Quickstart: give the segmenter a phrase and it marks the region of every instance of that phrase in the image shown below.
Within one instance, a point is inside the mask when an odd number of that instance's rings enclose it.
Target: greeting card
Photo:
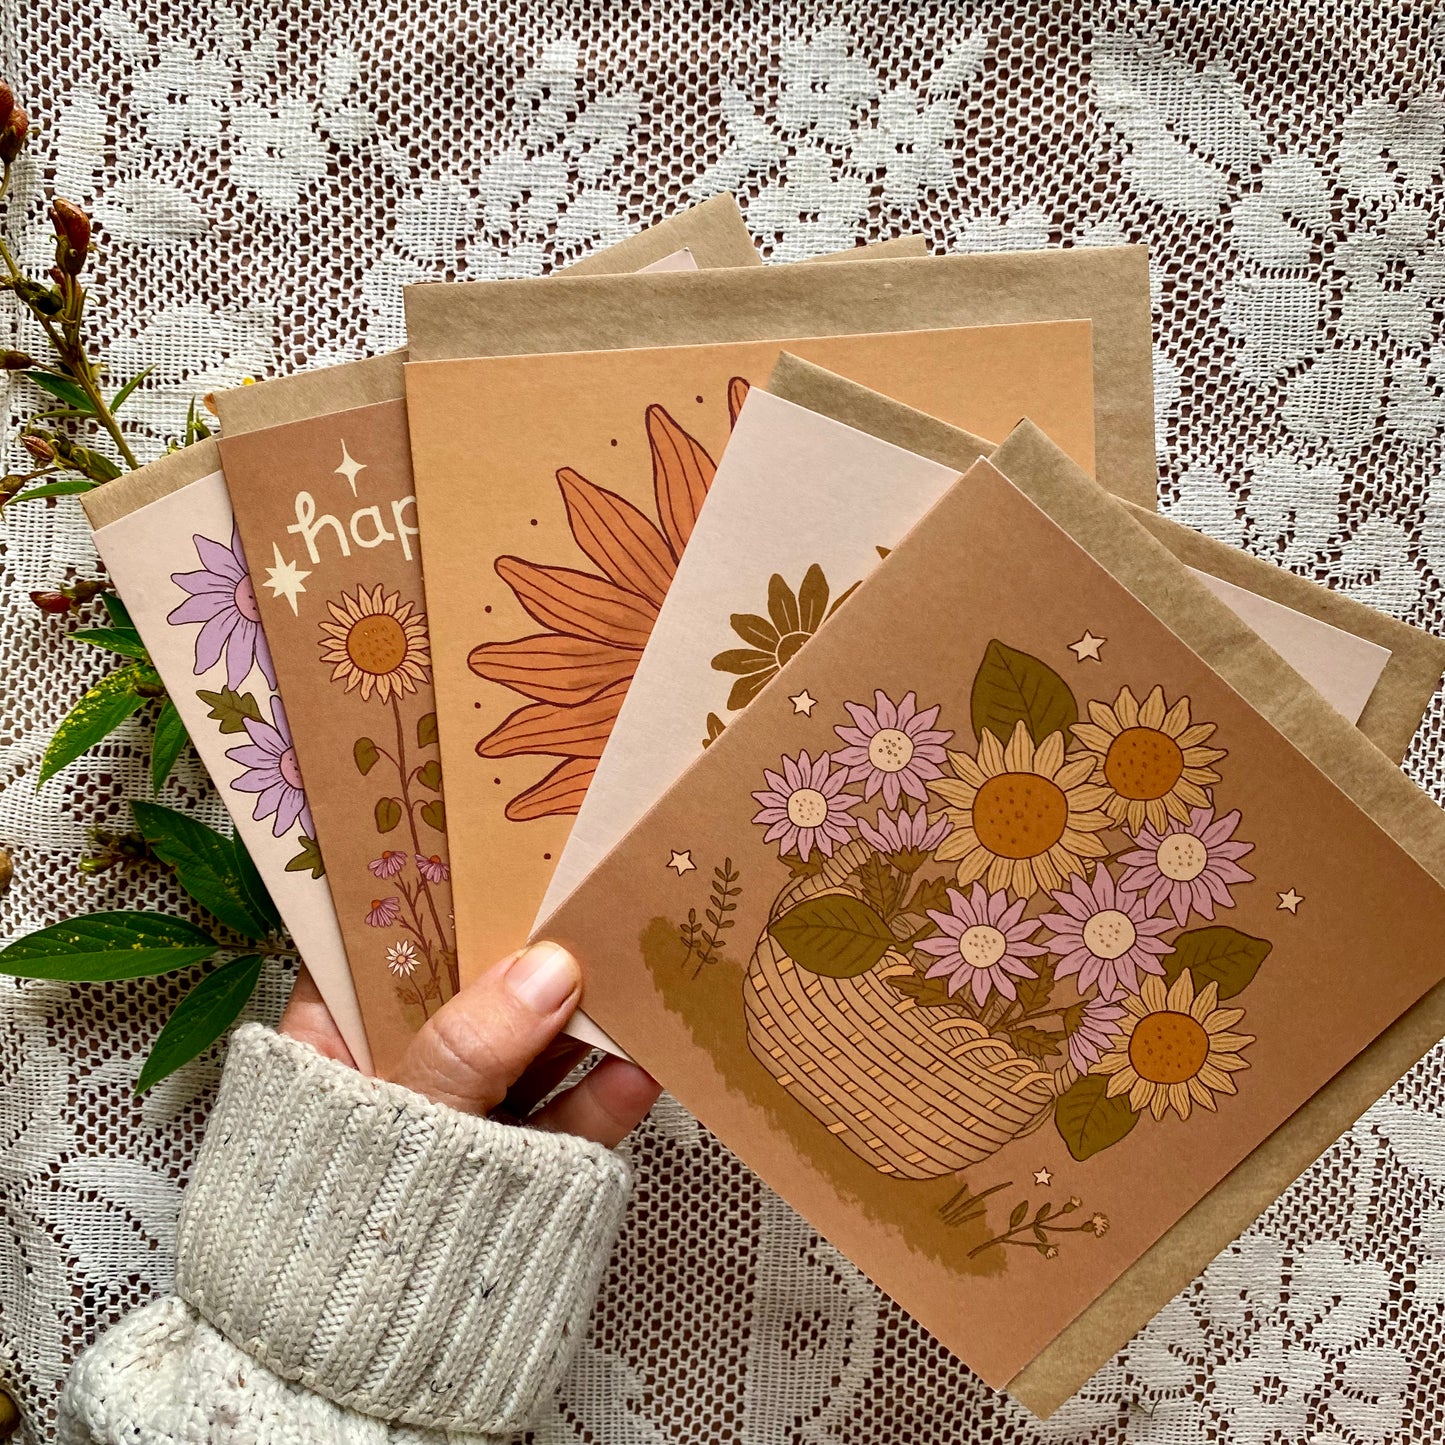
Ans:
[[[709,487],[750,381],[767,379],[781,343],[757,342],[407,365],[408,412],[430,607],[429,621],[453,866],[470,884],[455,901],[463,978],[520,945],[527,935]],[[1035,416],[1082,465],[1092,465],[1094,436],[1090,326],[1082,321],[819,339],[788,344],[807,355],[987,435],[1002,435],[1025,413]],[[832,577],[834,597],[854,578]]]
[[[82,497],[99,553],[127,606],[189,735],[359,1068],[371,1067],[368,1044],[297,763],[285,706],[276,690],[276,676],[214,442],[203,442],[113,481]]]
[[[706,1125],[985,1380],[1047,1410],[1059,1380],[1030,1389],[1030,1363],[1445,974],[1445,817],[1113,500],[1026,423],[994,458],[974,464],[540,929],[583,959],[588,1010]]]
[[[742,408],[713,483],[584,798],[539,913],[550,913],[729,722],[816,631],[907,530],[957,481],[960,469],[993,448],[961,438],[951,467],[911,453],[847,424],[755,388]],[[1357,720],[1389,659],[1387,649],[1202,571],[1195,574],[1352,721]],[[899,780],[894,778],[883,795],[890,807],[900,803]],[[816,703],[806,689],[792,701],[805,715]]]

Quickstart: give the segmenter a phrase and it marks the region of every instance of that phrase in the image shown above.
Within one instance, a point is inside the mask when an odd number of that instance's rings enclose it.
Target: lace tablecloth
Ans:
[[[25,0],[0,10],[0,62],[40,124],[18,199],[32,262],[48,247],[37,198],[42,181],[93,210],[102,238],[99,322],[117,369],[156,365],[152,386],[132,403],[159,448],[194,394],[256,376],[355,357],[402,342],[400,286],[414,279],[532,274],[725,187],[738,191],[755,234],[774,259],[792,259],[913,228],[941,251],[1148,240],[1153,252],[1160,502],[1172,515],[1428,628],[1445,626],[1445,84],[1445,13],[1415,0],[1181,6],[712,0],[623,9],[567,0],[419,5],[401,0]],[[676,1106],[664,1102],[633,1143],[642,1184],[581,1359],[539,1440],[632,1445],[709,1440],[808,1445],[854,1442],[1369,1442],[1440,1439],[1445,1388],[1445,1052],[1435,1050],[1046,1426],[980,1386]],[[0,1380],[12,1375],[40,1440],[68,1361],[97,1329],[167,1286],[178,1197],[217,1075],[215,1061],[196,1064],[136,1101],[137,1067],[176,991],[162,981],[102,987],[0,983]],[[49,732],[103,661],[60,637],[25,594],[96,569],[78,506],[68,498],[6,513],[0,596],[0,841],[14,852],[18,881],[0,906],[7,937],[81,909],[178,902],[156,882],[118,872],[87,881],[76,870],[89,825],[122,821],[126,797],[147,795],[141,729],[126,730],[37,793],[33,778]],[[1445,790],[1445,711],[1436,705],[1407,765],[1438,796]],[[219,808],[194,766],[180,776],[186,799],[219,821]],[[254,1009],[274,1018],[287,980],[269,974]]]

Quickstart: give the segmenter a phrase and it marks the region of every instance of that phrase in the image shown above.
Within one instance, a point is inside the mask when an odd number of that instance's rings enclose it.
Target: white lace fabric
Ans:
[[[156,368],[130,405],[152,451],[179,428],[190,396],[261,375],[352,358],[403,342],[399,287],[415,279],[534,274],[725,187],[738,191],[754,233],[776,260],[915,229],[941,250],[1148,241],[1154,273],[1160,502],[1172,515],[1422,626],[1445,629],[1445,15],[1412,0],[1176,6],[898,0],[886,5],[661,0],[625,14],[571,0],[421,6],[403,1],[28,0],[0,11],[0,66],[38,122],[9,224],[35,270],[48,255],[42,186],[90,207],[97,223],[96,324],[117,372]],[[705,1439],[776,1445],[1043,1441],[1351,1445],[1438,1439],[1445,1386],[1445,1052],[1436,1049],[1046,1425],[979,1384],[678,1108],[665,1100],[631,1145],[642,1183],[581,1358],[539,1441],[671,1445]],[[135,1099],[138,1066],[180,990],[160,980],[102,987],[0,982],[0,1380],[14,1383],[35,1442],[47,1437],[66,1364],[96,1331],[168,1286],[177,1202],[217,1078],[213,1057]],[[97,571],[78,505],[68,498],[7,511],[0,548],[0,842],[15,855],[16,883],[0,904],[6,939],[79,910],[184,904],[153,876],[118,871],[87,880],[76,869],[88,825],[125,826],[125,798],[148,796],[144,723],[129,726],[37,793],[33,780],[50,730],[106,662],[35,611],[25,593]],[[1406,768],[1445,798],[1445,710],[1436,699]],[[184,763],[165,800],[219,822],[222,811],[194,763]],[[268,971],[251,1013],[275,1019],[288,983]],[[3,305],[4,345],[36,345]],[[11,414],[35,397],[12,382]]]

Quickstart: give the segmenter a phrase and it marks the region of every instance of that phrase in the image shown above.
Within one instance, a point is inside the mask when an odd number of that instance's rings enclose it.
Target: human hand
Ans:
[[[580,997],[581,981],[577,961],[557,945],[541,942],[501,961],[447,1002],[424,1024],[391,1074],[391,1080],[438,1102],[468,1113],[488,1114],[506,1101],[523,1109],[548,1092],[586,1052],[586,1046],[557,1037]],[[576,1134],[611,1148],[645,1117],[661,1089],[639,1066],[618,1058],[606,1058],[580,1082],[525,1120],[529,1126]],[[324,1055],[354,1068],[354,1061],[305,967],[301,968],[279,1031],[311,1045]]]

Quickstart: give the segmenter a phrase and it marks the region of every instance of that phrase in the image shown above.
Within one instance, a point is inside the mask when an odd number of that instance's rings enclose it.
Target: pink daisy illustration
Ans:
[[[394,850],[384,850],[379,857],[368,862],[368,871],[374,876],[380,879],[387,879],[393,877],[405,867],[407,859],[406,852]]]
[[[450,876],[449,865],[438,855],[424,856],[416,853],[415,859],[418,870],[428,883],[437,884],[447,882]]]
[[[1010,1001],[1018,996],[1012,976],[1033,978],[1038,975],[1023,959],[1045,955],[1049,950],[1028,940],[1038,931],[1038,919],[1021,919],[1027,900],[1019,899],[1010,906],[1006,889],[989,894],[981,882],[974,883],[969,897],[950,887],[947,891],[950,912],[929,910],[928,916],[942,931],[942,935],[919,942],[918,949],[939,959],[927,972],[926,977],[947,977],[950,994],[969,988],[977,1005],[982,1005],[994,989]]]
[[[394,897],[373,900],[364,920],[370,926],[378,928],[390,927],[396,922],[400,912],[400,901]]]
[[[1086,1073],[1109,1048],[1121,1031],[1116,1025],[1127,1011],[1121,1006],[1106,1002],[1100,998],[1092,998],[1085,1003],[1077,1026],[1069,1033],[1067,1044],[1070,1061],[1079,1073]]]
[[[1160,935],[1176,927],[1173,919],[1153,917],[1137,894],[1118,887],[1106,867],[1099,866],[1091,883],[1076,875],[1070,879],[1070,888],[1053,891],[1051,895],[1064,912],[1041,915],[1040,921],[1054,932],[1049,948],[1059,956],[1056,977],[1076,976],[1080,992],[1097,983],[1100,997],[1108,1002],[1124,991],[1138,991],[1140,974],[1163,974],[1159,957],[1172,951]]]
[[[844,704],[856,726],[835,726],[835,732],[847,746],[835,753],[835,762],[848,768],[848,782],[865,781],[865,798],[873,798],[881,789],[886,807],[896,808],[902,793],[923,802],[927,798],[926,782],[943,776],[939,765],[946,759],[944,745],[953,735],[951,731],[933,729],[940,710],[938,704],[919,712],[912,690],[896,705],[879,689],[872,709],[852,701]]]
[[[1254,875],[1240,867],[1237,860],[1253,851],[1254,844],[1233,839],[1241,815],[1237,809],[1216,820],[1213,808],[1193,808],[1187,825],[1171,818],[1163,833],[1146,824],[1134,838],[1136,849],[1119,857],[1126,868],[1119,886],[1145,891],[1146,910],[1153,913],[1166,898],[1177,923],[1183,926],[1192,910],[1206,920],[1213,920],[1215,906],[1234,907],[1230,886],[1254,881]]]
[[[299,819],[303,835],[314,839],[314,828],[304,792],[302,779],[281,697],[273,696],[271,700],[272,723],[247,717],[244,724],[250,743],[227,750],[226,757],[245,769],[230,785],[235,791],[258,794],[252,815],[257,821],[273,816],[272,836],[283,837]]]
[[[925,808],[921,803],[911,815],[903,808],[895,817],[880,811],[875,828],[862,818],[858,818],[858,828],[864,839],[882,854],[897,854],[907,852],[927,853],[952,832],[952,825],[946,817],[941,815],[930,822]]]
[[[191,595],[167,615],[169,624],[199,623],[203,625],[195,641],[195,675],[203,675],[225,655],[228,687],[240,689],[253,666],[259,666],[270,687],[276,687],[276,678],[237,527],[229,547],[198,534],[192,537],[203,568],[194,572],[172,574],[172,581]]]
[[[806,863],[815,845],[823,855],[831,858],[835,844],[847,841],[857,822],[846,810],[860,799],[841,791],[848,777],[847,769],[834,767],[830,754],[825,752],[814,762],[804,749],[795,760],[786,756],[781,759],[782,774],[764,769],[767,790],[754,792],[752,796],[761,806],[751,821],[766,826],[765,842],[779,842],[781,856],[796,853]]]

